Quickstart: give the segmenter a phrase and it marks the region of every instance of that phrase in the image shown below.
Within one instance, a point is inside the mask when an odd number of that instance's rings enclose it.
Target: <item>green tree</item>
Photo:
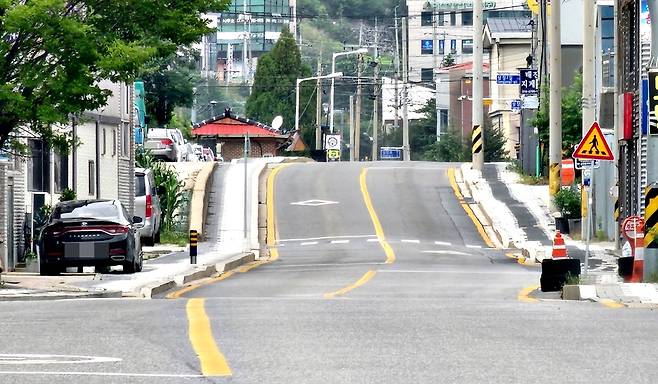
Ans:
[[[574,145],[578,143],[582,136],[582,75],[578,72],[574,78],[573,82],[570,86],[563,89],[561,110],[562,116],[562,149],[567,156],[570,155]],[[547,152],[549,140],[549,89],[546,80],[541,90],[540,106],[535,118],[529,123],[538,128],[539,139],[540,143],[545,149],[542,154],[542,164],[548,164]]]
[[[150,118],[150,126],[165,127],[171,122],[175,108],[181,106],[191,106],[194,97],[193,90],[193,84],[198,80],[199,76],[196,70],[196,58],[187,52],[183,54],[176,53],[164,58],[155,59],[145,66],[140,77],[144,82],[146,94],[145,100],[147,112]]]
[[[246,102],[246,114],[248,118],[257,120],[269,124],[275,116],[279,115],[283,116],[284,124],[284,130],[289,131],[294,129],[296,79],[311,76],[311,69],[302,63],[300,52],[293,36],[288,29],[284,28],[279,39],[271,52],[265,54],[259,59],[251,95]],[[306,82],[302,84],[300,95],[300,125],[303,139],[311,146],[314,142],[314,129],[315,107],[314,82]]]
[[[72,144],[69,137],[54,130],[53,125],[66,122],[71,115],[98,108],[106,103],[108,92],[100,88],[99,81],[105,79],[113,81],[132,81],[138,74],[143,64],[158,57],[166,57],[174,53],[179,46],[192,44],[210,30],[201,14],[224,10],[229,0],[194,0],[159,2],[147,0],[118,0],[114,1],[96,0],[1,0],[0,5],[0,103],[0,149],[14,131],[28,127],[34,132],[59,148],[66,148]]]
[[[455,64],[455,59],[452,53],[447,53],[449,54],[445,55],[441,63],[442,68],[443,67],[447,67],[451,66]]]

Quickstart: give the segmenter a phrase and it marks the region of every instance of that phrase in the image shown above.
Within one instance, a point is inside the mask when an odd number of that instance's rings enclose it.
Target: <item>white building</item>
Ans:
[[[120,199],[131,215],[134,207],[134,143],[133,124],[134,114],[132,86],[105,81],[100,86],[112,92],[105,107],[95,111],[88,111],[80,117],[71,120],[71,124],[58,128],[62,131],[71,132],[78,145],[71,149],[69,154],[60,154],[48,147],[40,137],[20,139],[30,148],[30,155],[24,156],[4,157],[0,164],[0,263],[10,271],[22,260],[28,243],[34,217],[44,205],[54,206],[65,189],[73,189],[78,199]]]

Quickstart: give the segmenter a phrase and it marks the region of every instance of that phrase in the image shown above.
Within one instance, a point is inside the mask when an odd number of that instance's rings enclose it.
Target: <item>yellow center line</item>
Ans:
[[[212,332],[210,321],[205,310],[205,299],[188,299],[186,309],[189,325],[189,338],[194,350],[199,358],[201,366],[201,371],[204,376],[231,376],[232,372],[224,356],[215,342]]]
[[[334,292],[325,293],[323,298],[330,299],[334,298],[337,296],[341,296],[365,284],[372,279],[375,275],[377,271],[371,270],[367,271],[361,278],[354,283]]]
[[[529,294],[535,290],[539,288],[539,286],[537,285],[532,285],[522,289],[517,295],[517,299],[522,302],[538,302],[538,299],[529,297]]]
[[[469,205],[465,202],[463,197],[456,182],[455,175],[455,169],[450,167],[447,171],[449,179],[450,184],[455,194],[458,199],[460,204],[474,224],[478,232],[488,247],[495,248],[495,246],[487,234],[482,225],[473,212]]]
[[[363,168],[360,175],[360,187],[366,207],[370,216],[378,239],[387,257],[386,264],[393,264],[396,258],[393,250],[388,242],[386,241],[382,226],[374,209],[370,195],[367,186],[366,179],[368,168]]]
[[[609,308],[616,309],[620,308],[624,308],[627,307],[623,304],[619,302],[609,299],[602,299],[601,298],[600,303]]]

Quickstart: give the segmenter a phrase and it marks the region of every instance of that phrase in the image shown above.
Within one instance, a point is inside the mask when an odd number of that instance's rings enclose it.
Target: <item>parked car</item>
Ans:
[[[198,156],[195,150],[194,144],[187,142],[186,145],[186,153],[187,151],[186,157],[186,161],[191,162],[198,162],[199,160]]]
[[[107,272],[110,266],[121,265],[125,274],[142,271],[143,255],[139,232],[135,224],[141,223],[141,217],[129,217],[126,210],[118,200],[78,200],[59,203],[55,206],[47,224],[41,234],[41,242],[42,246],[40,271],[41,275],[56,275],[64,271],[68,267],[94,266],[98,272]]]
[[[143,147],[150,150],[154,157],[163,160],[176,162],[185,161],[187,157],[187,149],[184,140],[180,131],[176,129],[158,128],[153,128],[148,130],[147,137]]]
[[[202,149],[202,153],[203,161],[210,162],[215,161],[215,155],[211,148],[207,147],[205,147]]]
[[[205,161],[203,154],[203,146],[199,144],[193,144],[192,147],[193,145],[194,152],[196,156],[199,161]]]
[[[135,168],[135,192],[134,213],[142,219],[142,225],[138,230],[144,244],[150,246],[159,243],[160,239],[161,219],[162,221],[160,203],[155,182],[153,171],[149,169]]]

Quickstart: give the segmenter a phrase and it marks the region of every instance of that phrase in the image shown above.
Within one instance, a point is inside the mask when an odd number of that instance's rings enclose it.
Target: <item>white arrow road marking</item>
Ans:
[[[0,365],[17,365],[40,364],[68,364],[91,363],[97,363],[118,362],[123,360],[119,358],[88,356],[66,355],[36,354],[0,354]]]
[[[307,206],[322,206],[327,205],[338,204],[338,202],[325,200],[315,199],[311,200],[308,200],[290,203],[290,205]]]

